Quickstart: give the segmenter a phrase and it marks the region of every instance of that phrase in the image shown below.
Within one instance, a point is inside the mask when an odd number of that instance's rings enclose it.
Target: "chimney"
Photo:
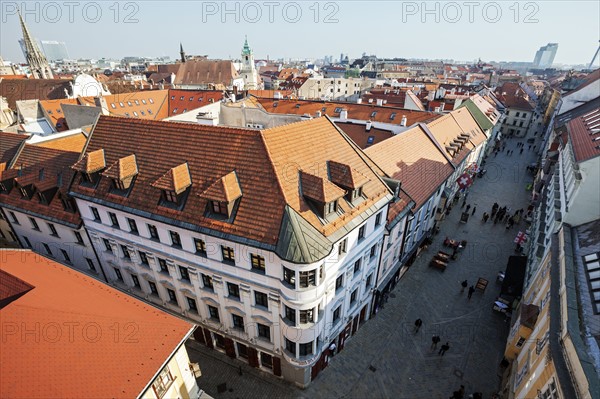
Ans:
[[[316,116],[317,118],[322,116],[321,111],[317,111],[316,114]]]
[[[359,97],[356,101],[357,104],[361,104],[362,103],[362,99],[360,98]]]
[[[94,98],[94,102],[96,106],[101,108],[101,111],[102,115],[109,115],[109,112],[107,102],[105,98],[101,96],[99,96]]]
[[[400,125],[404,127],[408,126],[407,125],[407,119],[406,115],[403,115],[401,119],[401,121]]]
[[[348,110],[346,109],[342,109],[340,113],[340,120],[344,121],[348,119]]]
[[[377,99],[377,106],[382,106],[383,104],[383,99]]]
[[[366,123],[365,128],[367,132],[371,130],[372,126],[372,121],[370,120],[369,119]]]
[[[373,99],[371,98],[369,98],[368,101],[368,103],[371,103],[369,104],[373,103]]]

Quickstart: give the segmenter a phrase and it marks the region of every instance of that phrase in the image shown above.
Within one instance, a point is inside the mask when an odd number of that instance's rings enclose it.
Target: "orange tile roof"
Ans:
[[[137,175],[138,171],[135,154],[133,154],[126,157],[121,158],[114,163],[103,172],[102,175],[110,178],[122,180],[126,179],[133,176]]]
[[[427,124],[427,128],[433,135],[435,139],[450,158],[455,165],[459,165],[468,155],[473,146],[467,142],[463,145],[462,143],[458,143],[461,137],[460,135],[465,133],[451,114],[446,114],[436,120]],[[457,151],[453,150],[455,149],[460,149]]]
[[[48,117],[52,125],[59,131],[64,131],[69,129],[67,125],[66,121],[61,105],[64,104],[78,105],[79,104],[77,99],[60,99],[56,100],[40,100],[39,102],[40,106]]]
[[[168,90],[151,90],[137,91],[106,96],[103,97],[106,101],[110,115],[115,116],[122,116],[134,118],[154,120],[160,120],[169,116],[168,97]],[[80,100],[86,102],[91,105],[95,105],[93,98],[88,97]]]
[[[168,191],[172,191],[179,194],[192,184],[189,168],[187,163],[184,163],[170,169],[156,181],[152,183],[152,187]]]
[[[454,169],[421,127],[417,126],[382,142],[367,148],[364,152],[390,177],[402,182],[402,189],[406,191],[415,202],[416,209],[420,208],[448,177],[453,173]]]
[[[78,133],[80,134],[75,134],[50,140],[47,140],[40,142],[33,143],[31,144],[40,147],[63,150],[64,151],[71,151],[80,153],[83,149],[88,138],[82,133]]]
[[[394,136],[393,132],[390,130],[381,129],[373,127],[367,131],[365,124],[359,124],[339,122],[334,123],[342,130],[362,149],[366,148]]]
[[[0,250],[2,261],[0,280],[0,293],[4,295],[16,292],[22,294],[0,310],[3,326],[14,326],[18,329],[11,335],[3,331],[0,354],[0,398],[136,398],[160,370],[163,364],[191,331],[192,326],[188,323],[159,310],[81,273],[27,250]],[[34,332],[27,335],[25,330]]]
[[[361,104],[341,102],[331,102],[304,100],[287,100],[258,99],[259,102],[266,111],[272,113],[292,114],[301,115],[308,114],[314,116],[318,111],[323,115],[327,115],[331,117],[339,118],[341,109],[348,109],[348,119],[354,119],[367,121],[387,123],[399,125],[403,116],[406,116],[408,126],[421,122],[425,123],[437,119],[440,115],[432,112],[416,111],[386,106],[377,106],[373,104]]]
[[[469,136],[470,148],[474,148],[478,146],[487,140],[487,136],[483,132],[476,121],[472,115],[469,111],[468,108],[464,107],[450,112],[450,114],[454,119],[458,125],[460,129],[462,134],[468,134]]]
[[[587,113],[568,122],[567,128],[569,133],[569,138],[572,143],[575,158],[578,162],[582,162],[600,156],[600,108],[597,108]]]
[[[300,181],[302,194],[311,199],[320,203],[325,204],[336,200],[344,196],[346,191],[332,183],[328,179],[313,175],[300,170]]]
[[[235,200],[242,196],[242,192],[235,172],[234,170],[216,181],[201,194],[199,196],[206,199],[223,202],[230,202]]]
[[[88,173],[94,173],[99,171],[105,168],[106,164],[104,150],[100,148],[99,150],[88,152],[83,158],[73,165],[73,169],[77,171]]]
[[[234,66],[232,61],[228,60],[215,60],[199,59],[197,60],[189,60],[181,64],[176,76],[174,84],[179,85],[207,85],[212,84],[221,87],[227,87],[233,84],[233,79],[240,77]]]
[[[172,220],[171,224],[185,223],[231,235],[232,240],[242,237],[267,245],[276,246],[286,205],[293,209],[325,236],[332,234],[376,202],[391,193],[364,159],[359,149],[325,117],[264,130],[247,129],[99,116],[87,148],[88,152],[104,149],[108,165],[135,151],[139,172],[127,198],[110,195],[111,181],[102,178],[96,189],[81,186],[77,177],[70,189],[76,195],[81,194]],[[311,209],[299,192],[299,169],[320,177],[327,178],[327,162],[332,160],[349,165],[369,179],[363,188],[366,200],[355,208],[340,200],[344,214],[339,220],[325,225]],[[235,171],[242,194],[233,222],[218,220],[205,215],[207,200],[198,196],[231,171]],[[185,204],[180,211],[159,206],[161,192],[151,185],[172,167],[187,162],[192,182]]]

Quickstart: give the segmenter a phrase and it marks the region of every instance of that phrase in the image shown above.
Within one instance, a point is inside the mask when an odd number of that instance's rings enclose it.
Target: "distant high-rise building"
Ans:
[[[69,59],[68,51],[65,42],[53,41],[49,41],[34,39],[38,46],[38,48],[42,50],[48,61],[52,62],[60,60]],[[23,39],[19,39],[19,43],[24,56],[26,59],[26,48],[25,43]]]
[[[536,53],[533,63],[535,68],[548,68],[552,66],[558,47],[558,43],[549,43],[545,46],[542,46]]]

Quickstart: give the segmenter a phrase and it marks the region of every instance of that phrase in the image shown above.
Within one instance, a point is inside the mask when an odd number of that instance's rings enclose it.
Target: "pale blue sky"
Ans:
[[[24,60],[17,41],[22,36],[14,6],[21,7],[31,32],[37,39],[66,41],[71,58],[121,58],[125,56],[178,56],[180,41],[188,54],[205,54],[212,58],[239,57],[245,34],[257,58],[320,58],[331,54],[336,60],[342,52],[351,58],[358,57],[364,52],[382,57],[438,58],[470,61],[479,58],[489,61],[532,61],[537,48],[550,42],[560,43],[555,63],[572,64],[589,64],[600,39],[600,6],[598,1],[470,1],[442,2],[402,1],[369,1],[302,2],[282,1],[228,2],[226,11],[222,1],[121,1],[76,1],[71,11],[63,1],[49,2],[2,1],[0,20],[0,53],[4,59],[20,62]]]

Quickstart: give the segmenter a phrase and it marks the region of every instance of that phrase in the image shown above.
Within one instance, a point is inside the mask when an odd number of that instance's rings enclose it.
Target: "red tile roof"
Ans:
[[[372,127],[368,131],[365,124],[359,124],[339,122],[334,123],[349,136],[361,149],[365,149],[370,146],[392,137],[395,135],[391,131]]]
[[[417,126],[380,143],[366,149],[365,153],[390,177],[400,181],[403,189],[415,202],[416,209],[420,208],[427,200],[453,172],[453,168],[421,127]]]
[[[197,60],[189,60],[181,64],[179,69],[176,73],[176,78],[174,84],[179,85],[213,85],[218,89],[223,89],[232,85],[234,79],[240,77],[233,65],[232,61],[226,60],[213,60],[199,59]]]
[[[5,97],[10,108],[16,110],[16,101],[23,100],[49,100],[62,99],[66,98],[65,90],[70,91],[72,80],[68,79],[6,79],[0,75],[0,96]]]
[[[596,109],[570,121],[567,126],[571,142],[573,147],[575,158],[579,163],[596,157],[600,155],[600,107]]]
[[[323,115],[327,115],[331,117],[340,118],[340,109],[346,109],[348,112],[348,119],[352,119],[377,122],[387,123],[399,125],[405,115],[407,119],[407,126],[421,122],[425,123],[437,119],[441,115],[430,112],[408,110],[399,108],[378,106],[371,104],[361,104],[342,102],[331,102],[303,100],[282,100],[258,99],[258,101],[267,112],[275,113],[303,115],[308,114],[314,116],[318,111]]]
[[[3,331],[0,354],[0,398],[137,398],[160,370],[163,364],[191,331],[191,325],[67,267],[32,252],[23,250],[1,250],[2,262],[0,278],[0,287],[20,285],[17,291],[27,291],[27,285],[34,287],[0,310],[3,327],[13,326],[17,329],[13,335]],[[26,330],[35,332],[24,336]]]
[[[109,195],[110,181],[102,178],[96,190],[79,185],[79,178],[75,179],[71,189],[75,194],[79,193],[167,218],[271,245],[277,244],[286,203],[323,234],[327,236],[346,224],[367,207],[389,194],[389,190],[359,155],[359,150],[347,140],[327,118],[320,118],[263,130],[259,130],[141,120],[101,116],[92,132],[87,151],[105,150],[107,166],[135,151],[139,173],[127,198]],[[343,219],[324,225],[299,193],[299,169],[323,178],[327,178],[327,162],[332,160],[349,165],[369,179],[362,190],[368,199],[355,208],[342,202],[340,206],[344,211]],[[234,170],[242,195],[233,221],[218,220],[205,215],[207,200],[199,196],[220,179]],[[193,183],[182,210],[170,209],[160,206],[161,190],[151,185],[170,169],[187,162]]]
[[[20,134],[4,132],[0,132],[0,172],[8,168],[9,165],[19,150],[24,144],[25,140],[27,140],[30,136],[26,134]]]
[[[199,196],[203,198],[210,200],[229,203],[237,199],[242,196],[242,193],[236,173],[233,171],[224,176],[216,181],[205,191]]]
[[[215,102],[219,102],[223,97],[223,91],[198,90],[168,89],[168,115],[171,116],[180,114]]]
[[[520,87],[518,83],[512,82],[505,82],[502,86],[496,89],[495,94],[498,99],[508,108],[512,108],[522,110],[531,111],[535,108],[529,101],[526,97],[527,96],[524,90]]]

